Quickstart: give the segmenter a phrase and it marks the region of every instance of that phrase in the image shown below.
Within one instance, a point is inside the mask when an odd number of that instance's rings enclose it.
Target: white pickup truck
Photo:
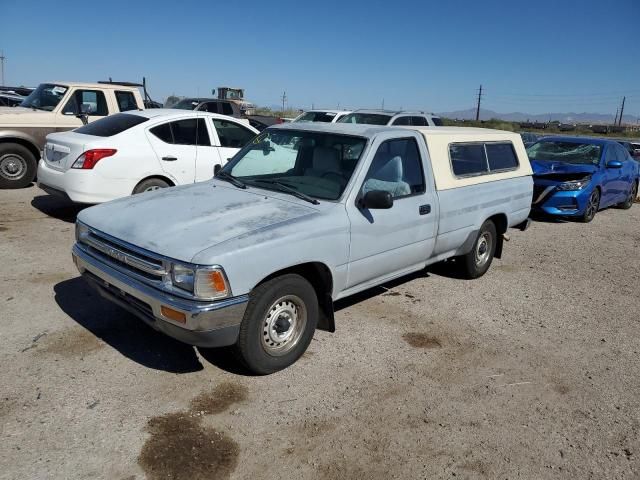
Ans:
[[[471,279],[483,275],[502,250],[503,236],[509,227],[527,228],[533,188],[531,168],[520,136],[510,132],[465,128],[412,128],[316,123],[294,123],[269,128],[243,149],[210,181],[137,195],[86,209],[78,216],[73,257],[79,271],[104,296],[137,315],[154,328],[187,343],[207,347],[234,345],[239,357],[251,371],[265,375],[291,365],[304,353],[317,327],[334,332],[333,302],[446,259],[456,258],[456,263]]]

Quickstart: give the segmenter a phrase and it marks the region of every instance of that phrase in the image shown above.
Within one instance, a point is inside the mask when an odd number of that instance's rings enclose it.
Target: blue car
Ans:
[[[585,222],[590,222],[599,210],[611,206],[618,206],[625,209],[631,208],[638,191],[639,165],[618,142],[604,139],[573,137],[544,137],[527,149],[534,175],[534,192],[532,202],[532,210],[550,215],[575,218]]]

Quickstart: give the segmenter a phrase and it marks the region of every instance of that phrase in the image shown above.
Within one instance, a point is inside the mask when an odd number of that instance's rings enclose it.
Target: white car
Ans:
[[[442,119],[434,114],[422,112],[401,111],[389,110],[368,110],[362,109],[354,111],[340,119],[338,123],[366,124],[375,125],[412,126],[416,126],[420,127],[427,126],[443,126]]]
[[[130,195],[166,187],[189,184],[213,178],[215,165],[223,165],[241,148],[255,137],[259,132],[244,120],[206,112],[156,109],[115,114],[72,131],[49,134],[38,167],[38,187],[51,194],[61,195],[77,203],[95,204]]]
[[[293,122],[312,122],[335,123],[345,116],[352,112],[349,110],[310,110],[303,113],[294,119]]]

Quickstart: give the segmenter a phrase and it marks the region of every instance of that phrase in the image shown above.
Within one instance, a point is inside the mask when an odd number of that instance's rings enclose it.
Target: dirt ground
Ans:
[[[0,479],[248,479],[435,479],[439,478],[518,479],[640,479],[640,335],[639,330],[640,204],[627,211],[611,209],[600,212],[592,224],[536,221],[527,233],[513,232],[501,260],[496,260],[487,275],[475,281],[458,280],[445,263],[337,305],[337,333],[317,332],[308,351],[294,367],[266,377],[249,377],[229,359],[228,352],[193,348],[156,333],[125,312],[98,298],[78,276],[70,256],[77,210],[32,188],[0,193]]]

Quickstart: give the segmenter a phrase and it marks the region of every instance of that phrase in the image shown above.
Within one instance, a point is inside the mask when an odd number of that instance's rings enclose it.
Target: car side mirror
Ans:
[[[381,190],[371,190],[366,193],[362,198],[360,203],[363,208],[372,209],[390,209],[393,205],[393,198],[390,192]]]
[[[88,124],[88,115],[85,113],[82,113],[74,115],[81,120],[84,126]]]
[[[622,162],[614,160],[610,161],[606,164],[607,169],[608,168],[622,168],[623,165]]]
[[[215,177],[219,173],[222,168],[222,165],[218,164],[215,164],[214,167],[213,172]]]

